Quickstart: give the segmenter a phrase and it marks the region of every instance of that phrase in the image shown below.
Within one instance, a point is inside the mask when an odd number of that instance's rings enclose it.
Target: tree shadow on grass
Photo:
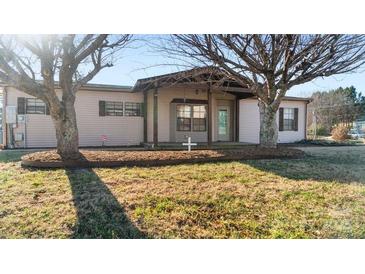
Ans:
[[[72,191],[74,204],[77,212],[77,223],[74,231],[73,238],[86,238],[91,239],[98,238],[102,239],[121,238],[144,238],[147,236],[141,231],[131,222],[126,214],[124,209],[108,188],[92,169],[66,169],[66,173],[69,179]]]
[[[16,162],[20,161],[22,156],[29,153],[34,152],[34,151],[29,152],[31,151],[19,150],[0,150],[0,163],[7,163]]]

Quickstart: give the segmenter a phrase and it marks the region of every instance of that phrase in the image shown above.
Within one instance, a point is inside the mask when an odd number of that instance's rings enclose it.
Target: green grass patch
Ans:
[[[30,152],[29,151],[19,150],[0,150],[0,163],[3,163],[16,162],[20,161],[21,157],[26,154]],[[34,152],[33,150],[32,152]]]

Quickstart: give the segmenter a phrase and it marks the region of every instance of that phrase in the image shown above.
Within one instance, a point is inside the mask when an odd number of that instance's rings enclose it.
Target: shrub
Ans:
[[[317,126],[316,132],[318,137],[319,136],[328,136],[329,134],[329,130],[328,130],[323,126],[319,124]],[[314,128],[314,124],[312,124],[308,127],[307,132],[307,134],[311,136],[314,136],[315,129]]]
[[[349,133],[349,131],[347,127],[343,125],[339,125],[332,130],[331,135],[332,133],[332,138],[337,141],[343,141],[347,139],[349,139],[348,131]]]
[[[320,136],[328,136],[330,131],[328,129],[327,130],[325,126],[319,125],[317,128],[317,135]]]

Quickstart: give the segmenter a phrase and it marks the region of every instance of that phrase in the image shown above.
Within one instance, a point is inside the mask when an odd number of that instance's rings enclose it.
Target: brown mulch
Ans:
[[[291,148],[283,148],[271,149],[251,147],[246,148],[223,150],[194,150],[190,152],[186,151],[113,151],[91,150],[80,150],[82,157],[78,160],[71,160],[63,161],[60,156],[55,150],[39,152],[28,154],[22,157],[22,165],[29,167],[57,168],[62,167],[105,167],[128,166],[156,166],[177,164],[190,163],[198,163],[224,161],[258,159],[291,158],[298,158],[303,156],[304,152],[300,150]]]

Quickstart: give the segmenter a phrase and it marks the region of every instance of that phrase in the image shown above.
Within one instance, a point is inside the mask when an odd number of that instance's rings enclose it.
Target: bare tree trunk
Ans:
[[[53,119],[56,132],[57,146],[57,151],[61,156],[64,160],[73,159],[79,159],[80,155],[78,146],[79,146],[78,130],[77,125],[75,108],[73,107],[73,103],[67,103],[65,108],[63,109],[62,113],[56,113],[56,115],[52,115],[52,111],[51,114]]]
[[[263,102],[259,101],[260,123],[260,147],[269,148],[277,148],[278,130],[276,120],[276,115],[277,109],[274,109],[271,105],[267,105]]]

